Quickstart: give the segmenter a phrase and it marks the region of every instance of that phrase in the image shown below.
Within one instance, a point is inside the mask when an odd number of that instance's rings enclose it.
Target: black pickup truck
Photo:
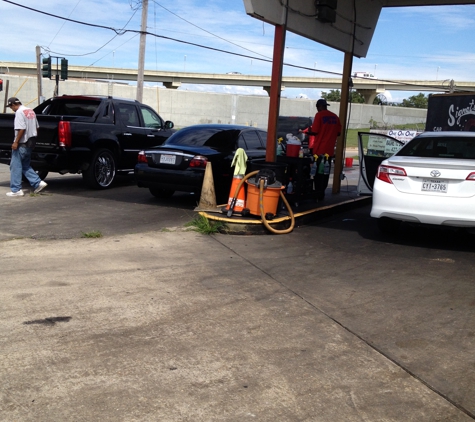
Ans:
[[[65,95],[47,100],[34,109],[39,123],[38,138],[32,154],[31,166],[43,180],[49,172],[82,174],[85,181],[90,187],[97,189],[105,189],[111,186],[117,174],[133,172],[139,151],[153,146],[160,145],[175,132],[172,121],[164,121],[152,108],[137,101],[103,96],[71,96]],[[14,137],[13,125],[14,113],[0,114],[0,163],[9,164],[11,155],[11,147]]]

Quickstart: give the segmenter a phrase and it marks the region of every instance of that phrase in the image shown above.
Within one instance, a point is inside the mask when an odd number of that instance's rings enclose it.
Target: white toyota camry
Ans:
[[[402,221],[426,224],[460,227],[475,227],[475,132],[424,132],[410,141],[394,155],[382,161],[377,172],[373,188],[373,199],[371,216],[378,219],[379,228],[384,232],[395,232]]]

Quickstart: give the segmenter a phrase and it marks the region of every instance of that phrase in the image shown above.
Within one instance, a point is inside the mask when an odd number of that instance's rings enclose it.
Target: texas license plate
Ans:
[[[176,156],[174,155],[168,155],[162,154],[160,157],[160,163],[163,164],[175,164],[176,160]]]
[[[447,193],[448,185],[448,184],[446,180],[434,179],[423,179],[422,184],[422,191],[431,192]]]

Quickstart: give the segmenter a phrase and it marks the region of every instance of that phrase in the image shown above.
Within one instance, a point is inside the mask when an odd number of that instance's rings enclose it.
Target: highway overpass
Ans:
[[[167,88],[177,88],[184,84],[203,84],[249,86],[260,86],[269,93],[271,82],[271,76],[235,74],[218,74],[183,72],[158,71],[144,70],[144,80],[148,82],[161,82]],[[448,92],[452,89],[459,91],[475,91],[475,82],[456,82],[445,80],[436,81],[406,80],[387,81],[378,79],[365,79],[353,77],[354,89],[365,97],[366,104],[372,104],[375,97],[382,92],[392,90],[425,92]],[[96,80],[137,81],[137,70],[117,68],[74,66],[69,65],[68,77],[86,80]],[[282,77],[282,89],[291,88],[341,89],[342,82],[341,78],[289,77]],[[38,73],[36,63],[12,62],[0,62],[0,73],[8,73],[18,75],[34,75]]]

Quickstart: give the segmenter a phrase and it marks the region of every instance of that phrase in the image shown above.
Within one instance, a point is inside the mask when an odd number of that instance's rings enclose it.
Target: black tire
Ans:
[[[378,227],[381,233],[388,235],[394,235],[398,233],[401,223],[401,221],[385,217],[383,217],[378,219]]]
[[[170,189],[156,188],[154,188],[150,187],[149,190],[151,194],[155,197],[159,199],[164,199],[169,198],[173,195],[175,191]]]
[[[45,170],[35,170],[35,173],[39,176],[41,180],[44,180],[47,176],[49,172]],[[23,175],[22,174],[22,179],[24,182],[28,182],[27,178]]]
[[[110,150],[106,149],[97,149],[94,153],[91,161],[87,170],[83,172],[83,177],[88,186],[95,189],[107,189],[112,185],[116,178],[117,168],[115,155]]]
[[[40,179],[45,180],[49,172],[46,170],[37,170],[39,171],[35,171],[40,178]]]

